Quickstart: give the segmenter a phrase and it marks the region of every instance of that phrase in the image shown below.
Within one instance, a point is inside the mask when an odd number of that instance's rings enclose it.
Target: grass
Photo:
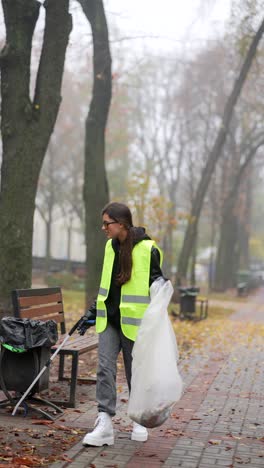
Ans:
[[[84,315],[85,309],[85,294],[83,291],[69,290],[64,289],[62,292],[63,294],[63,298],[65,315],[67,328],[68,332],[72,326]]]
[[[76,306],[84,308],[85,304],[85,294],[83,291],[69,290],[63,289],[63,296],[65,308],[69,308],[70,309],[73,305]]]
[[[78,311],[83,315],[85,308],[85,294],[83,291],[69,290],[64,289],[63,292],[63,296],[65,312],[70,316],[74,312]],[[228,308],[224,303],[222,307],[209,305],[209,318],[222,318],[227,316],[232,313],[232,309]],[[177,314],[179,314],[179,304],[174,304],[174,303],[169,306],[169,314],[173,310]],[[219,293],[218,295],[214,294],[208,298],[214,299],[213,298],[225,301],[225,300],[229,300],[232,298],[228,298],[223,297]],[[199,309],[199,304],[197,306]]]
[[[200,349],[212,336],[217,336],[219,332],[225,325],[227,319],[233,311],[229,308],[209,305],[209,311],[207,320],[195,321],[182,321],[172,315],[172,310],[176,316],[179,314],[179,304],[170,304],[169,308],[169,312],[177,339],[180,353],[185,355],[190,349],[192,352],[196,349]],[[64,305],[67,327],[68,331],[74,324],[84,313],[85,293],[80,291],[63,290]]]
[[[222,302],[228,301],[242,303],[247,301],[247,296],[237,296],[237,294],[232,290],[222,293],[212,292],[211,291],[208,295],[208,299],[214,299],[224,301]]]
[[[179,312],[179,304],[170,304],[169,309],[170,317],[177,341],[180,357],[187,362],[196,354],[201,355],[207,355],[210,350],[216,352],[228,352],[235,343],[239,343],[244,346],[248,346],[254,340],[258,337],[263,348],[264,330],[264,325],[243,323],[233,321],[229,319],[231,314],[234,312],[223,300],[222,306],[215,306],[209,303],[208,319],[198,321],[186,320],[180,320],[177,316]],[[67,290],[64,290],[63,293],[67,326],[67,331],[84,313],[85,296],[84,292]],[[94,327],[92,327],[92,332],[95,332]],[[171,312],[174,311],[174,316]]]
[[[76,321],[84,314],[85,308],[85,294],[83,291],[69,290],[64,289],[63,292],[63,296],[65,313],[67,322],[69,326],[73,325],[74,321]],[[214,306],[209,304],[209,308],[208,319],[213,320],[226,318],[234,311],[226,306],[223,302],[223,306]],[[173,304],[175,303],[169,305],[169,314],[173,314],[179,315],[179,304]],[[197,304],[197,309],[199,308],[199,304]],[[204,320],[203,323],[207,323]],[[209,299],[212,297],[210,295]]]
[[[229,316],[230,314],[234,312],[234,310],[224,304],[221,306],[214,306],[209,303],[208,312],[208,317],[211,319],[225,318]],[[173,316],[174,314],[179,315],[180,305],[174,303],[169,305],[169,314]],[[200,308],[199,302],[196,306],[196,309],[199,313],[199,306]]]

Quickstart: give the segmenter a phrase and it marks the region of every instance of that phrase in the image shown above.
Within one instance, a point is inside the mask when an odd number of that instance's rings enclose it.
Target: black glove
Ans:
[[[79,323],[77,329],[78,332],[81,336],[85,334],[88,329],[92,326],[95,325],[95,319],[94,314],[91,314],[90,311],[87,311],[86,315],[83,316],[79,321]]]

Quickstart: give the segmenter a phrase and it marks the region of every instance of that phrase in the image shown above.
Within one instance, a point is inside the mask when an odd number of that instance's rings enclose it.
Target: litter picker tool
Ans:
[[[59,352],[63,347],[72,334],[73,334],[78,327],[82,319],[80,319],[72,328],[69,332],[65,337],[54,353],[51,357],[46,363],[34,380],[22,396],[21,398],[16,405],[12,413],[12,417],[13,416],[15,415],[18,408],[23,402],[41,376],[46,370],[50,365],[53,360]]]

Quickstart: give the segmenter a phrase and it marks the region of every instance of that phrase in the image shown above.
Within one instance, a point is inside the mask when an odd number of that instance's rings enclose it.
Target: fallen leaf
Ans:
[[[221,443],[221,441],[213,439],[212,439],[208,441],[209,444],[214,445],[220,445]]]

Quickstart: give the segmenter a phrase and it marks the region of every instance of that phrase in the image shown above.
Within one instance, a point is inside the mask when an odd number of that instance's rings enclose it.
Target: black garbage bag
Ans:
[[[6,344],[18,350],[25,351],[28,349],[39,347],[50,347],[54,345],[58,339],[57,323],[53,320],[49,320],[45,321],[29,319],[24,319],[12,317],[4,317],[0,323],[0,343],[5,345]]]

